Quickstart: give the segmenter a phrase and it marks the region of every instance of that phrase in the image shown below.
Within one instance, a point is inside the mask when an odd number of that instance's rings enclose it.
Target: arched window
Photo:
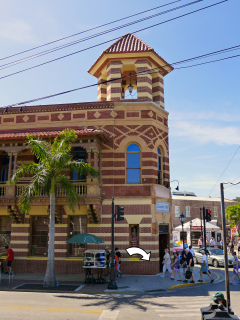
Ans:
[[[85,163],[86,161],[86,150],[84,148],[80,147],[76,147],[74,148],[73,149],[73,160],[78,162],[82,162],[81,161]],[[77,171],[73,170],[71,180],[74,182],[84,181],[86,180],[86,176],[83,174],[81,174]]]
[[[162,164],[163,160],[162,153],[159,147],[157,150],[157,159],[158,175],[158,184],[162,185],[163,183],[163,179]]]
[[[135,144],[132,144],[127,147],[127,183],[140,183],[140,148],[139,146]]]

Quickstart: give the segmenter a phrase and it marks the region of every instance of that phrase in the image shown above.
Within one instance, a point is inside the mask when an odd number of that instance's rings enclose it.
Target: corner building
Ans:
[[[74,214],[67,208],[65,193],[57,187],[56,202],[55,268],[57,273],[83,273],[83,253],[87,246],[82,245],[69,245],[65,243],[72,235],[82,232],[95,234],[104,241],[104,245],[87,245],[88,249],[104,249],[106,245],[111,247],[111,205],[113,196],[116,205],[124,206],[124,221],[115,222],[115,244],[122,253],[122,272],[130,274],[154,274],[159,273],[165,247],[171,248],[171,197],[169,183],[168,113],[164,108],[164,92],[163,77],[174,69],[150,47],[133,34],[127,34],[106,49],[88,71],[98,80],[97,102],[75,103],[68,104],[13,107],[0,111],[1,128],[0,133],[1,180],[0,191],[0,243],[2,251],[7,238],[15,253],[14,268],[16,272],[45,272],[47,256],[49,207],[49,199],[43,192],[34,199],[29,215],[22,216],[17,207],[18,201],[29,178],[27,177],[14,186],[6,184],[13,172],[21,162],[33,161],[34,157],[26,145],[27,134],[45,139],[54,138],[65,128],[74,128],[78,137],[73,147],[73,158],[85,161],[101,171],[98,178],[79,176],[73,172],[66,172],[82,199],[80,206]],[[139,256],[129,256],[124,249],[131,246],[137,246],[151,253],[151,261],[141,261]]]

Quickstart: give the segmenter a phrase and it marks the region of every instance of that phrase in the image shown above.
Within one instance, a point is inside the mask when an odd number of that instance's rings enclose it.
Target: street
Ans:
[[[171,319],[201,319],[200,308],[208,306],[211,302],[210,298],[216,291],[220,291],[224,293],[225,287],[224,281],[213,286],[209,284],[201,286],[193,286],[149,294],[140,293],[136,294],[119,294],[115,293],[107,294],[90,294],[60,293],[19,292],[11,291],[0,291],[0,299],[1,319],[5,320],[20,319],[27,319],[31,320],[46,319],[72,320],[76,319],[97,320],[124,320],[129,319],[133,320],[140,319],[146,319],[150,320],[158,318]],[[239,299],[240,295],[239,293],[240,285],[235,284],[231,288],[231,300],[232,308],[236,315],[240,318]]]

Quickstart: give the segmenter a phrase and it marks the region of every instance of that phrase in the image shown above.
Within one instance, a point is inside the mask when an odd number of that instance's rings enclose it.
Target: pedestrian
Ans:
[[[210,241],[210,247],[214,247],[216,244],[216,243],[213,237],[212,237]]]
[[[200,280],[199,278],[198,282],[203,282],[202,276],[203,278],[203,273],[205,273],[209,276],[211,280],[210,282],[212,283],[214,280],[211,276],[208,269],[208,264],[207,257],[205,253],[205,250],[203,250],[201,251],[202,255],[202,262],[200,270]]]
[[[220,242],[221,250],[223,250],[223,239],[221,239]]]
[[[191,245],[189,246],[190,252],[191,252],[193,257],[195,256],[195,252]]]
[[[168,252],[168,249],[165,249],[165,254],[163,258],[164,259],[162,263],[163,263],[163,274],[160,276],[164,278],[165,277],[165,273],[168,269],[168,272],[172,275],[171,263],[170,256]]]
[[[118,275],[119,265],[119,259],[116,253],[115,253],[114,257],[115,263],[114,271],[115,281]]]
[[[122,276],[122,272],[120,271],[121,261],[121,254],[118,248],[116,246],[115,251],[116,256],[117,254],[118,260],[118,268],[117,277],[119,274],[121,278]]]
[[[220,292],[216,292],[211,299],[212,300],[216,303],[218,304],[222,304],[225,308],[226,306],[226,301],[223,294]]]
[[[8,273],[11,273],[12,271],[12,263],[14,260],[14,254],[13,250],[9,247],[11,246],[8,246],[8,245],[4,248],[8,250],[7,252],[7,256],[6,261],[7,261]]]
[[[232,277],[230,284],[232,284],[235,277],[236,274],[239,280],[238,284],[240,284],[240,277],[238,273],[239,268],[239,264],[238,259],[236,255],[236,252],[232,252],[234,253],[232,254],[234,258],[233,268],[233,272]]]
[[[234,245],[232,241],[230,241],[228,245],[230,253],[233,254],[234,250]]]
[[[193,268],[194,266],[194,262],[193,257],[189,249],[190,248],[187,248],[185,249],[186,253],[186,259],[185,263],[187,267],[187,270],[191,272],[192,273],[191,275],[192,281],[190,281],[190,283],[194,283],[195,282],[194,279],[194,272]],[[185,280],[183,282],[187,283],[188,281],[185,276]]]
[[[186,270],[187,267],[185,261],[186,263],[186,253],[185,249],[187,245],[185,243],[184,248],[181,255],[181,259],[183,271],[183,275],[185,276]]]
[[[181,281],[181,276],[180,269],[181,271],[180,266],[181,268],[180,263],[180,259],[179,254],[176,250],[174,253],[174,259],[175,259],[172,265],[170,266],[175,268],[174,269],[172,275],[170,279],[174,280],[175,274],[176,270],[179,276],[179,279],[176,281]]]
[[[199,248],[202,248],[203,244],[202,240],[202,236],[201,235],[198,241],[198,244]]]

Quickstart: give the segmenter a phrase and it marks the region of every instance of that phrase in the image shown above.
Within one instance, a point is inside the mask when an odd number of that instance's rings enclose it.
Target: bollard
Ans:
[[[202,320],[204,320],[204,315],[206,315],[210,314],[214,312],[214,310],[218,309],[218,304],[216,303],[211,303],[208,307],[202,308],[200,309],[202,316]]]
[[[239,318],[235,315],[230,315],[227,311],[226,309],[222,310],[217,309],[212,312],[214,313],[204,315],[203,318],[205,320],[223,320],[227,319],[225,320],[232,319],[239,320]]]

